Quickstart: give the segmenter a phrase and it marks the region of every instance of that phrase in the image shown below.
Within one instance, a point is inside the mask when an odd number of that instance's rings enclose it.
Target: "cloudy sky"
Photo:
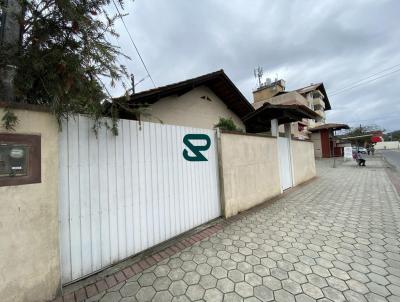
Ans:
[[[248,99],[252,103],[252,91],[257,84],[252,71],[257,66],[263,67],[265,76],[272,78],[278,77],[287,80],[287,90],[299,88],[311,83],[324,82],[333,109],[327,112],[327,120],[331,122],[344,122],[354,126],[361,124],[377,124],[388,130],[400,129],[400,99],[399,95],[400,65],[400,1],[396,0],[334,0],[330,1],[302,0],[232,0],[228,1],[214,0],[191,1],[185,0],[164,1],[160,0],[127,0],[124,12],[130,14],[124,19],[157,86],[164,85],[218,70],[223,69]],[[120,59],[139,81],[147,75],[120,20],[116,30],[122,35],[117,43],[132,60]],[[137,86],[137,91],[152,88],[152,82],[148,78]],[[117,94],[122,92],[121,87],[115,87],[112,93]]]

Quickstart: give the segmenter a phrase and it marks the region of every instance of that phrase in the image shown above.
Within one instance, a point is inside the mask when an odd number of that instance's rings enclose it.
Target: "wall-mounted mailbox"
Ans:
[[[37,135],[9,134],[0,133],[0,186],[10,186],[34,183],[41,183],[41,137]]]

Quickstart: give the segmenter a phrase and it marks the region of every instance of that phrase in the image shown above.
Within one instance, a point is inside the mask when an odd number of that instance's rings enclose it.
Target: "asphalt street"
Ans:
[[[382,150],[382,153],[386,160],[391,164],[396,167],[399,172],[400,170],[400,151],[396,150]]]

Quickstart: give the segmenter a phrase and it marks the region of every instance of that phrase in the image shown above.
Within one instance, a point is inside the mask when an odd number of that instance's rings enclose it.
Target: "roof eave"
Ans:
[[[212,86],[216,89],[218,86],[222,86],[222,91],[219,96],[217,91],[213,91],[227,106],[231,110],[240,118],[242,118],[255,110],[252,106],[241,92],[235,85],[222,69],[221,70],[197,77],[176,83],[134,94],[130,96],[130,103],[147,103],[151,104],[156,102],[162,98],[172,95],[181,95],[190,90],[203,85],[207,86],[212,90],[214,90]],[[232,102],[226,102],[221,95],[225,95],[226,98],[232,100]],[[223,90],[228,89],[226,93]]]

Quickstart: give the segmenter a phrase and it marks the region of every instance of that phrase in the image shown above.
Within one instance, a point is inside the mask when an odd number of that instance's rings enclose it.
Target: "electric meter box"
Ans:
[[[0,133],[0,186],[10,186],[37,183],[41,183],[41,136],[39,135],[11,134],[7,133]]]

